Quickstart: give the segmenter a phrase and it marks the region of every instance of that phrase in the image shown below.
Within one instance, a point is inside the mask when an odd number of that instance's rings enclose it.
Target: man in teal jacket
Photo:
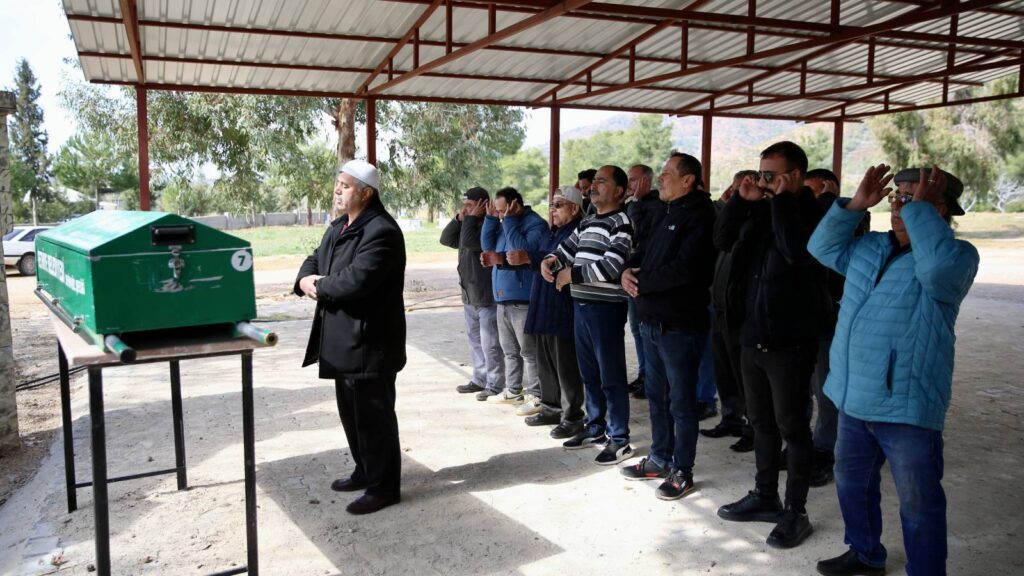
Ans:
[[[853,199],[837,199],[810,239],[808,250],[823,264],[846,277],[843,302],[830,354],[830,370],[824,390],[840,411],[835,472],[848,552],[817,564],[818,571],[828,576],[885,573],[886,550],[881,543],[880,468],[888,459],[898,493],[909,576],[944,576],[947,553],[946,501],[941,482],[943,471],[943,425],[950,400],[954,359],[954,326],[960,305],[973,282],[979,263],[978,251],[968,242],[956,239],[950,226],[953,216],[965,214],[957,201],[963,187],[959,180],[935,167],[930,170],[907,169],[895,175],[898,191],[890,195],[888,165],[869,168]],[[866,210],[888,196],[891,207],[892,232],[872,232],[856,239],[853,233]]]

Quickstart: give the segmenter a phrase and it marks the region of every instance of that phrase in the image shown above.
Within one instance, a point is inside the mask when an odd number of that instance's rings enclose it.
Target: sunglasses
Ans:
[[[913,194],[906,194],[890,193],[887,197],[889,204],[896,204],[903,205],[909,203],[913,201]]]
[[[566,201],[555,201],[552,205],[552,207],[556,209],[560,209],[564,207],[568,207],[573,203]]]

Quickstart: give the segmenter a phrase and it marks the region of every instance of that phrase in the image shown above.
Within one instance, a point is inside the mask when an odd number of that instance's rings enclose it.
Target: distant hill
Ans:
[[[712,173],[711,190],[719,190],[727,186],[732,174],[741,169],[757,169],[759,151],[778,140],[791,140],[808,147],[809,158],[822,158],[821,167],[831,168],[831,155],[832,124],[806,124],[789,121],[719,118],[714,121],[713,132]],[[849,124],[845,125],[844,144],[843,195],[852,195],[867,166],[884,160],[868,124]],[[672,126],[672,142],[675,149],[701,157],[702,118],[694,116],[667,118]],[[636,115],[624,113],[604,120],[597,124],[582,127],[562,133],[562,141],[588,138],[603,131],[628,129],[632,124]],[[809,149],[808,144],[815,141],[824,142],[828,149],[816,150]],[[545,144],[537,147],[547,156],[549,146]]]

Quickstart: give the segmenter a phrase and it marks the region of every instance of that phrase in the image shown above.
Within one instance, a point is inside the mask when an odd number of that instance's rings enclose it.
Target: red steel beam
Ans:
[[[367,162],[376,165],[377,163],[376,145],[377,141],[376,120],[376,100],[372,98],[368,98],[365,102],[366,108],[366,127],[367,149]]]
[[[1019,90],[1018,92],[1005,94],[956,100],[897,108],[891,108],[887,110],[858,113],[846,116],[842,116],[841,119],[847,122],[869,117],[887,114],[916,111],[938,108],[987,102],[1019,98],[1024,98],[1024,90]]]
[[[290,31],[262,28],[246,28],[227,26],[140,20],[140,26],[253,35],[264,35],[337,41],[344,41],[393,44],[402,40],[396,38],[360,35]],[[578,57],[589,57],[600,58],[606,55],[600,52],[557,49],[534,47],[497,45],[492,45],[483,49],[522,53]],[[82,15],[68,15],[68,20],[91,23],[105,23],[120,24],[121,20],[116,18]],[[863,74],[825,69],[809,69],[808,73],[828,76],[861,78]],[[680,62],[673,58],[637,55],[637,62],[661,64],[675,64]],[[768,66],[747,63],[735,65],[736,69],[765,70]],[[420,39],[421,46],[445,47],[445,41]],[[946,52],[947,47],[927,47],[916,46],[913,48]],[[981,82],[958,82],[958,84],[969,86],[982,86]],[[702,65],[712,63],[707,61],[689,60],[692,65]],[[905,44],[885,43],[879,42],[879,45],[895,45],[905,48]],[[469,44],[453,42],[453,47],[460,48]],[[649,20],[639,20],[640,23],[651,24]],[[684,22],[682,28],[687,30],[690,26]],[[960,50],[965,53],[977,53],[976,51]],[[892,77],[877,75],[878,79]],[[981,52],[985,56],[991,52]],[[625,55],[617,59],[627,59]]]
[[[137,76],[138,83],[145,84],[145,70],[141,59],[142,53],[139,29],[139,22],[137,10],[137,5],[135,0],[120,0],[119,5],[122,18],[121,21],[125,29],[128,40],[128,43]]]
[[[705,114],[702,119],[702,130],[701,161],[703,172],[703,179],[706,190],[710,192],[711,166],[712,159],[711,152],[712,144],[713,116],[709,114]]]
[[[843,144],[844,142],[844,125],[842,120],[838,120],[834,124],[833,151],[832,171],[841,183],[842,179]]]
[[[417,19],[413,25],[403,36],[376,67],[373,72],[369,75],[357,91],[357,93],[365,93],[375,78],[384,70],[385,66],[389,66],[395,56],[413,37],[422,25],[433,13],[438,7],[443,0],[432,0],[431,3]]]
[[[587,4],[590,0],[564,0],[550,8],[467,45],[410,71],[396,78],[374,88],[367,92],[372,95],[378,95],[390,88],[444,65],[464,57],[486,47],[555,18]]]
[[[1015,58],[996,62],[961,65],[951,69],[947,68],[937,71],[909,76],[899,80],[876,81],[857,86],[846,86],[826,89],[795,96],[787,96],[757,101],[752,104],[742,103],[722,107],[715,112],[729,112],[746,108],[803,99],[813,100],[820,96],[829,96],[842,93],[863,91],[883,87],[890,87],[896,85],[909,85],[928,79],[942,78],[948,75],[966,74],[1020,65],[1024,59]],[[841,105],[845,106],[854,103],[849,101]],[[820,115],[825,111],[819,111],[814,115]]]
[[[549,206],[553,201],[553,195],[559,184],[560,141],[560,109],[554,105],[550,110],[550,130],[549,153],[549,191],[548,196]]]
[[[180,57],[157,56],[143,56],[143,61],[166,62],[184,64],[248,67],[273,69],[366,74],[373,71],[369,68],[292,64],[285,64],[265,62],[230,61]],[[560,79],[531,77],[520,77],[454,73],[429,72],[423,75],[429,77],[500,82],[543,84],[559,84],[564,82]],[[640,89],[648,91],[669,92],[693,94],[707,94],[711,91],[697,88],[658,86],[647,86]],[[77,56],[114,59],[130,59],[131,55],[84,51],[79,51]],[[755,92],[752,96],[766,98],[784,96],[784,94],[763,92]],[[613,86],[609,83],[593,82],[593,86],[602,87]],[[588,87],[587,82],[577,80],[572,85]],[[840,98],[821,98],[838,102],[847,102]],[[731,94],[749,95],[747,91],[736,91]],[[912,105],[912,102],[895,102],[900,105]],[[405,70],[393,70],[397,74],[403,74]]]
[[[148,97],[146,85],[135,85],[137,112],[137,125],[140,198],[140,210],[149,212],[151,203],[149,183],[148,120],[148,109],[147,105]]]
[[[549,97],[557,95],[557,92],[573,83],[627,51],[633,52],[637,44],[646,40],[663,30],[672,24],[673,20],[665,20],[607,54],[603,58],[572,75],[568,79],[534,99],[534,103],[539,104]],[[631,76],[633,71],[631,66]]]

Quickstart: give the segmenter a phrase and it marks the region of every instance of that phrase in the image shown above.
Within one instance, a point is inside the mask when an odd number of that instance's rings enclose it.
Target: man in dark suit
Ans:
[[[330,485],[333,490],[345,492],[365,489],[365,494],[348,505],[346,510],[353,514],[368,514],[399,502],[401,461],[397,418],[394,410],[396,375],[406,364],[405,342],[406,332],[403,293],[406,258],[403,234],[395,221],[386,211],[379,197],[379,175],[375,166],[360,160],[351,160],[340,169],[334,191],[334,205],[342,216],[331,223],[319,247],[302,263],[294,287],[295,294],[308,296],[318,302],[303,367],[318,361],[320,378],[335,380],[339,412],[355,467],[350,477],[336,480]]]

